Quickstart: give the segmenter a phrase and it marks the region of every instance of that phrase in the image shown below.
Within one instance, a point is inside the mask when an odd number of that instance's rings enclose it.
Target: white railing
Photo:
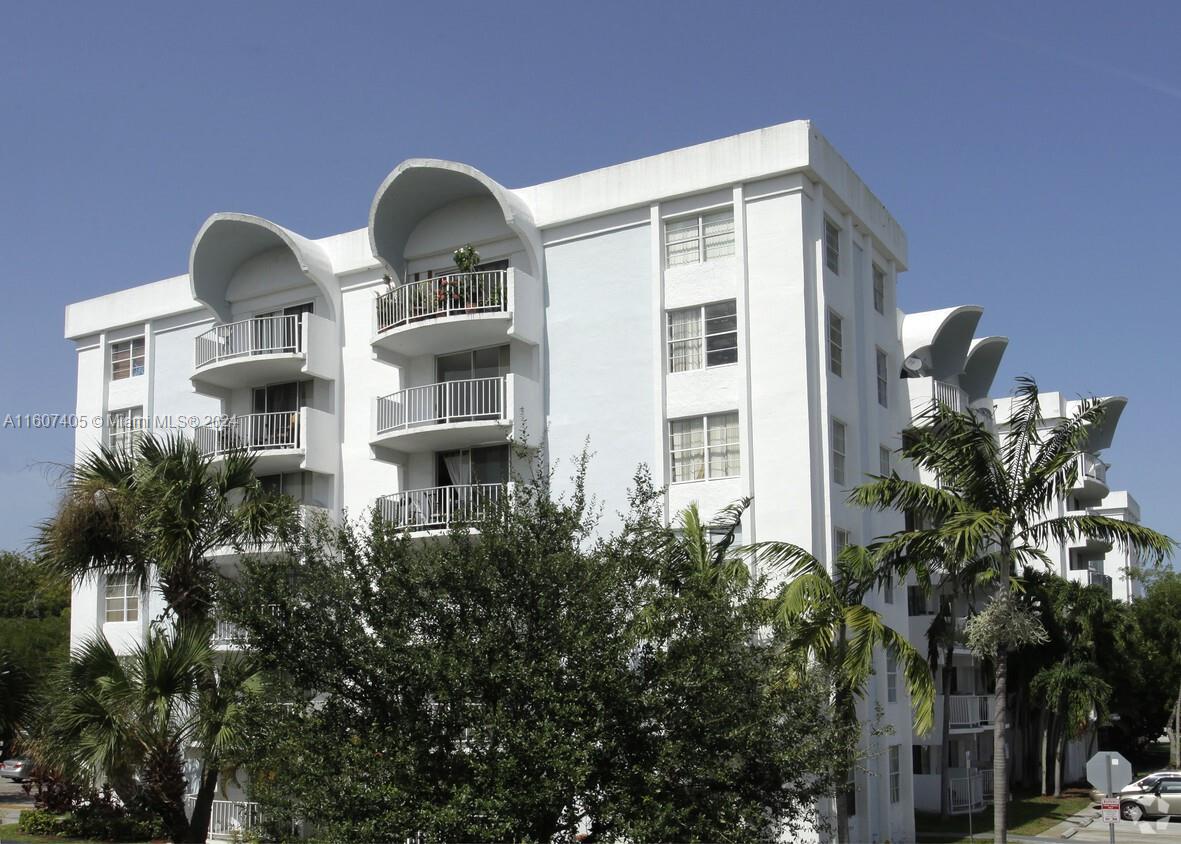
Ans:
[[[994,702],[992,697],[987,695],[951,695],[949,703],[949,728],[954,729],[972,729],[990,726],[993,722],[993,710]]]
[[[377,399],[377,430],[378,434],[426,425],[436,425],[462,421],[502,418],[505,405],[505,389],[506,381],[504,377],[492,377],[445,382],[405,389]]]
[[[1089,568],[1087,573],[1088,585],[1100,585],[1110,590],[1112,586],[1112,577],[1106,574]]]
[[[953,813],[977,812],[984,808],[985,802],[983,787],[983,778],[977,771],[965,777],[953,778],[949,780],[949,810]]]
[[[1106,484],[1106,471],[1108,467],[1101,459],[1094,455],[1081,452],[1078,456],[1078,480],[1080,484],[1086,480],[1094,480]]]
[[[966,394],[962,388],[939,380],[933,380],[934,390],[934,400],[939,403],[945,405],[954,412],[962,413],[967,410],[967,399]]]
[[[212,800],[208,836],[230,837],[236,832],[242,832],[261,825],[263,819],[260,803],[247,801]],[[189,793],[185,798],[185,810],[190,819],[195,808],[197,796]]]
[[[253,318],[215,326],[196,338],[196,368],[213,363],[250,355],[302,352],[301,320],[299,315],[281,315]]]
[[[466,273],[456,273],[404,284],[378,297],[376,304],[377,328],[378,333],[414,322],[458,314],[508,311],[508,270],[495,270]]]
[[[239,626],[231,622],[220,620],[215,621],[215,629],[213,637],[213,643],[215,647],[240,646],[245,640],[245,631]]]
[[[249,451],[259,451],[279,449],[295,449],[300,447],[300,411],[280,411],[228,417],[214,425],[200,426],[194,429],[196,443],[202,454],[217,455],[236,449],[245,449]]]
[[[504,484],[472,484],[468,485],[446,486],[405,491],[379,498],[377,504],[379,513],[384,520],[397,529],[419,530],[445,528],[457,523],[476,521],[486,516],[506,488]]]

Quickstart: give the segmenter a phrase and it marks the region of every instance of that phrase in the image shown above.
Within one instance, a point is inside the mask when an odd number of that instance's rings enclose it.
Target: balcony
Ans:
[[[508,439],[512,416],[507,410],[513,407],[516,379],[509,375],[505,376],[451,381],[404,389],[376,399],[374,444],[405,450],[444,450]]]
[[[949,699],[949,728],[952,732],[988,729],[993,726],[994,698],[989,695],[951,695]],[[939,700],[940,712],[942,702]]]
[[[334,362],[332,321],[307,313],[305,314],[258,317],[215,326],[195,339],[195,370],[191,378],[197,385],[231,389],[311,376],[331,378],[335,369]]]
[[[912,416],[917,417],[929,411],[937,403],[941,403],[953,411],[961,413],[966,412],[969,407],[967,393],[958,386],[930,377],[902,379],[908,391]]]
[[[258,802],[216,799],[212,801],[208,836],[209,840],[242,840],[244,835],[252,829],[261,826],[263,819],[261,806]],[[191,818],[197,799],[197,795],[188,793],[185,797],[185,814]]]
[[[245,631],[237,625],[227,621],[217,620],[215,624],[215,628],[212,639],[212,646],[219,650],[236,650],[241,648],[246,638]]]
[[[1087,453],[1078,454],[1077,477],[1071,489],[1088,497],[1102,498],[1108,494],[1109,490],[1106,480],[1106,471],[1108,467],[1100,458],[1095,455]]]
[[[508,337],[535,345],[541,341],[541,289],[532,278],[519,269],[499,270],[451,274],[400,285],[377,298],[372,346],[403,356],[444,353],[458,349],[503,343]]]
[[[991,769],[975,768],[957,768],[951,770],[951,776],[949,780],[949,809],[952,814],[974,813],[983,810],[985,806],[992,803],[993,795],[993,781]]]
[[[284,411],[225,417],[216,424],[194,428],[195,441],[202,454],[218,460],[234,450],[244,450],[255,458],[254,472],[259,475],[303,469],[328,473],[335,472],[336,428],[332,414],[306,407],[296,411]]]
[[[377,507],[380,517],[396,529],[414,532],[445,531],[456,525],[480,520],[490,512],[502,495],[508,494],[509,485],[492,483],[449,486],[404,491],[378,498]]]

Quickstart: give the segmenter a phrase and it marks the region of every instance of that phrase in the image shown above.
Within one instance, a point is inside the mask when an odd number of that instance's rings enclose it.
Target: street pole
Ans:
[[[1105,767],[1105,787],[1107,796],[1112,798],[1113,792],[1111,774],[1112,759],[1110,753],[1106,753],[1105,758],[1106,762]],[[1109,844],[1115,844],[1115,823],[1109,823]]]

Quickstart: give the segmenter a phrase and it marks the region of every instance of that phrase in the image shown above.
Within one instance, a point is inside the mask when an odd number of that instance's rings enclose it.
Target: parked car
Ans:
[[[1120,793],[1120,814],[1123,819],[1135,822],[1145,818],[1173,815],[1181,816],[1181,771],[1162,771],[1147,776],[1125,787]]]
[[[15,757],[4,760],[0,765],[0,776],[6,777],[20,783],[30,776],[32,768],[32,764],[31,760],[21,757]]]

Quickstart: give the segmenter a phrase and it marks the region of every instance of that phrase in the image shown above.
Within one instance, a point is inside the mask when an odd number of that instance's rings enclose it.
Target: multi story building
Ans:
[[[789,539],[828,561],[848,542],[866,542],[902,527],[902,515],[850,509],[845,493],[865,476],[894,469],[900,433],[919,406],[937,397],[974,408],[986,399],[1005,341],[973,339],[979,308],[901,316],[894,299],[898,277],[907,267],[907,237],[888,211],[812,124],[801,120],[524,188],[508,189],[469,165],[428,158],[399,164],[375,192],[366,228],[313,240],[251,214],[216,213],[196,233],[187,273],[68,306],[65,335],[78,345],[77,413],[110,423],[77,431],[76,453],[127,440],[138,429],[188,428],[202,449],[214,456],[235,445],[254,452],[263,481],[337,517],[379,509],[384,517],[420,535],[436,532],[497,495],[513,470],[509,441],[523,442],[561,471],[590,442],[589,490],[615,512],[639,463],[649,465],[671,515],[694,500],[708,514],[743,496],[754,496],[742,526],[744,541]],[[927,777],[930,760],[911,739],[911,708],[895,664],[882,655],[861,715],[868,725],[880,709],[886,732],[866,739],[870,754],[856,776],[853,838],[913,840],[914,774]],[[71,628],[75,640],[99,630],[122,649],[137,641],[160,608],[158,595],[139,595],[123,580],[77,586]],[[911,607],[890,586],[870,599],[893,627],[915,626]],[[470,243],[479,261],[458,272],[452,253]],[[979,691],[975,670],[965,663],[964,688]]]

